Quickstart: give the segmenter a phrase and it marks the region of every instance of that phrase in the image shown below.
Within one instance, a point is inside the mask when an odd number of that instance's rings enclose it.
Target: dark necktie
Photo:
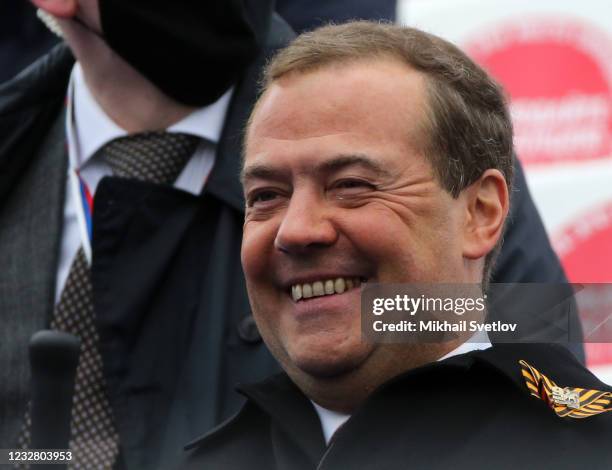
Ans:
[[[102,368],[102,359],[98,348],[99,338],[95,322],[90,271],[82,246],[77,252],[51,323],[51,328],[72,333],[81,339],[81,351],[77,373],[71,420],[71,438],[70,447],[73,452],[73,459],[68,467],[72,469],[109,469],[113,467],[119,452],[119,437],[115,427]],[[158,184],[172,184],[195,151],[200,139],[191,135],[163,132],[148,132],[115,139],[101,148],[98,152],[111,168],[115,176],[152,182]],[[27,448],[29,443],[30,417],[28,411],[20,441],[20,447]]]

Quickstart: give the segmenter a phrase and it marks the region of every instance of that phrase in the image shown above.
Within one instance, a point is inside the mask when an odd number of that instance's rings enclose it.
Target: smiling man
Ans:
[[[508,212],[512,169],[512,125],[502,92],[493,80],[452,44],[411,28],[362,22],[322,28],[301,36],[269,64],[264,79],[264,91],[250,119],[246,135],[243,181],[246,205],[242,258],[253,313],[264,340],[287,374],[241,390],[250,401],[226,426],[196,442],[188,464],[194,468],[405,468],[485,468],[528,463],[548,466],[568,463],[568,452],[534,451],[534,434],[544,448],[562,439],[594,469],[611,464],[610,451],[597,449],[600,433],[609,435],[612,428],[609,416],[590,416],[610,407],[609,389],[587,372],[563,348],[539,345],[506,345],[463,354],[465,337],[442,343],[416,344],[377,344],[363,340],[361,333],[361,283],[486,283]],[[589,396],[603,400],[579,416],[559,418],[547,403],[563,406],[543,393],[529,394],[552,377],[564,386],[598,390]],[[567,420],[588,416],[581,427]],[[498,435],[505,428],[505,440]]]
[[[435,93],[433,83],[427,81],[424,74],[388,54],[377,53],[373,43],[371,57],[329,64],[309,73],[295,71],[282,73],[282,56],[274,73],[278,75],[260,102],[249,129],[243,178],[247,203],[242,258],[254,313],[265,341],[291,377],[323,406],[347,410],[388,377],[444,355],[458,345],[449,344],[394,350],[363,342],[360,333],[360,282],[478,282],[482,279],[485,255],[493,249],[501,233],[508,208],[508,187],[511,169],[511,127],[500,95],[494,95],[488,113],[494,128],[496,161],[475,180],[467,175],[471,161],[461,162],[467,167],[445,176],[447,162],[440,159],[438,171],[429,156],[431,146],[425,129],[437,120],[426,95]],[[456,197],[449,190],[468,188]],[[445,177],[449,180],[448,189],[438,182]],[[457,155],[474,160],[477,154]],[[496,90],[489,81],[489,93]]]

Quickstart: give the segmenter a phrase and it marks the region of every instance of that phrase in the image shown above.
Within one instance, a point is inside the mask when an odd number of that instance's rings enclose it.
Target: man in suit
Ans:
[[[238,181],[242,128],[256,95],[256,80],[266,57],[293,35],[286,23],[272,15],[272,1],[174,2],[169,8],[164,1],[33,1],[47,16],[67,42],[0,89],[0,260],[0,313],[3,325],[0,346],[0,441],[4,447],[28,446],[29,425],[26,413],[29,397],[28,341],[33,332],[49,327],[69,331],[82,338],[81,363],[77,372],[77,394],[72,414],[72,439],[77,460],[85,468],[167,468],[189,438],[219,422],[237,408],[241,400],[229,392],[237,381],[264,376],[277,368],[253,325],[238,257],[243,215],[242,191]],[[104,455],[96,455],[104,442]],[[139,154],[147,159],[136,164]]]
[[[408,341],[394,344],[363,340],[361,284],[447,284],[476,286],[482,298],[509,210],[513,165],[512,125],[503,93],[495,82],[454,45],[416,29],[376,23],[358,22],[322,28],[300,36],[270,62],[265,71],[263,92],[248,122],[242,175],[246,209],[241,257],[253,314],[263,338],[286,373],[240,390],[249,399],[241,411],[224,425],[194,443],[185,468],[284,468],[288,469],[453,468],[610,468],[612,453],[608,444],[612,430],[612,389],[597,380],[561,345],[506,344],[485,348],[469,343],[469,329],[441,342]]]

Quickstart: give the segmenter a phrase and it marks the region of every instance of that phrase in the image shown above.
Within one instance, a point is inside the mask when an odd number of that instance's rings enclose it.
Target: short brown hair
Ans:
[[[430,160],[439,183],[454,197],[474,182],[489,168],[498,169],[504,176],[510,191],[513,173],[513,138],[512,125],[503,90],[488,74],[457,47],[445,40],[414,28],[385,23],[357,21],[338,25],[329,25],[302,34],[272,59],[265,68],[262,83],[263,92],[274,81],[287,74],[311,72],[327,66],[367,59],[388,58],[398,60],[425,75],[428,98],[428,112],[421,124],[424,128],[423,152]],[[484,276],[486,285],[493,259],[499,248],[499,243],[498,248],[489,253],[485,261]]]

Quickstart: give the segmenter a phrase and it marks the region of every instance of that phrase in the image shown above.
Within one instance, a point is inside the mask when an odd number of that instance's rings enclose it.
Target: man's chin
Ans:
[[[296,358],[293,362],[293,369],[298,369],[300,373],[305,374],[315,379],[330,379],[343,377],[351,373],[360,368],[369,355],[369,352],[364,351],[365,354],[361,354],[353,356],[339,358],[323,357],[310,357]]]

